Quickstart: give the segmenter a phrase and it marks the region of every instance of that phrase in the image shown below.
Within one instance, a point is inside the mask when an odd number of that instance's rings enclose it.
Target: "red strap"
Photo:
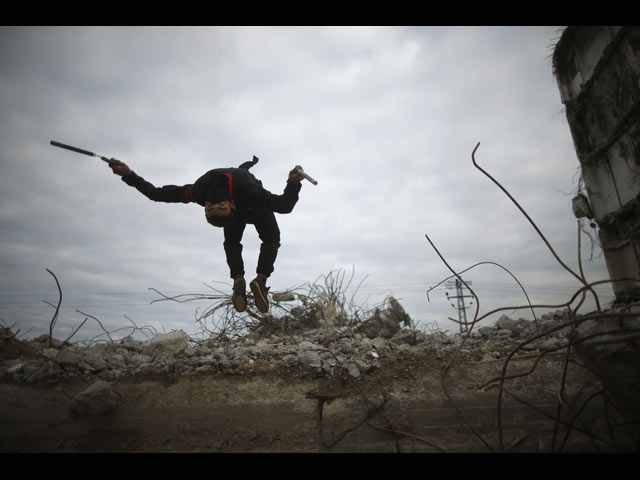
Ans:
[[[224,173],[226,174],[224,175],[228,177],[228,181],[229,193],[230,201],[232,201],[234,200],[233,195],[233,188],[232,177],[231,173]]]

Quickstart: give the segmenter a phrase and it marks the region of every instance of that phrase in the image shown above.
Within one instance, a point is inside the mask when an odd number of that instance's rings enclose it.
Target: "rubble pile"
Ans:
[[[432,351],[439,359],[457,350],[476,355],[476,361],[489,361],[503,358],[520,343],[566,320],[560,312],[545,315],[536,321],[514,320],[504,315],[493,325],[474,328],[471,334],[444,332],[426,333],[410,328],[411,320],[396,300],[392,298],[385,310],[376,310],[371,318],[355,328],[328,326],[278,334],[270,330],[268,335],[255,331],[243,338],[233,341],[194,341],[183,331],[175,331],[140,342],[128,336],[117,342],[96,344],[88,347],[62,343],[45,335],[30,341],[16,340],[8,329],[0,329],[0,380],[24,383],[51,383],[76,377],[92,377],[108,381],[129,376],[150,375],[190,375],[212,373],[239,375],[255,372],[284,370],[297,376],[323,377],[346,371],[356,379],[379,368],[387,355],[393,353]],[[564,329],[525,345],[521,354],[563,345],[567,341]]]

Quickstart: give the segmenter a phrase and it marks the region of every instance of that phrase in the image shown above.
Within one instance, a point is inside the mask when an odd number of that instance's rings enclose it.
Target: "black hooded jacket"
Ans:
[[[276,195],[263,188],[261,181],[256,178],[245,168],[217,168],[209,171],[196,180],[195,183],[181,186],[171,185],[156,187],[134,172],[122,178],[125,183],[135,188],[149,199],[159,202],[174,203],[196,203],[202,206],[207,202],[234,201],[238,210],[252,210],[265,208],[276,213],[290,213],[297,202],[301,184],[297,182],[287,182],[283,194]]]

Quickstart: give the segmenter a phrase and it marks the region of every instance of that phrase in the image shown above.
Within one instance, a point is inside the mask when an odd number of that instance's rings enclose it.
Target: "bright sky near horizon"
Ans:
[[[293,214],[278,216],[283,241],[270,284],[274,292],[303,284],[335,270],[355,273],[353,285],[360,283],[359,299],[375,304],[394,294],[419,326],[458,330],[446,317],[458,315],[445,296],[445,284],[425,294],[451,273],[424,236],[428,236],[451,267],[460,272],[479,262],[495,262],[509,269],[525,287],[534,304],[562,304],[580,287],[575,278],[558,264],[528,221],[498,187],[472,165],[471,152],[480,141],[475,159],[519,201],[564,261],[578,270],[578,229],[570,203],[578,188],[579,166],[551,63],[552,48],[561,35],[561,27],[335,27],[0,27],[0,100],[2,106],[0,204],[0,322],[30,336],[47,332],[58,294],[51,270],[63,288],[63,307],[54,334],[65,338],[85,318],[76,309],[98,318],[111,330],[130,324],[124,316],[162,330],[182,329],[193,333],[195,304],[149,303],[159,298],[150,287],[171,295],[207,291],[204,283],[229,282],[220,231],[207,224],[200,206],[154,203],[120,181],[102,161],[50,146],[52,139],[125,161],[139,174],[156,185],[191,183],[210,168],[236,166],[256,155],[261,161],[251,170],[274,194],[282,192],[289,169],[300,163],[320,184],[305,183]],[[527,304],[521,289],[509,274],[492,264],[484,264],[464,273],[480,300],[481,314],[495,308]],[[583,233],[581,258],[589,281],[608,277],[600,249]],[[247,227],[243,244],[248,277],[254,273],[260,243],[252,226]],[[530,318],[526,311],[506,311],[510,316]],[[601,300],[612,299],[606,287]]]

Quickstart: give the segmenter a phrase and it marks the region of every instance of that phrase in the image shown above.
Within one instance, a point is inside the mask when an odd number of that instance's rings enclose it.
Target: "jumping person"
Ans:
[[[274,270],[274,265],[280,244],[280,233],[274,213],[286,214],[291,212],[297,202],[303,176],[299,172],[303,167],[297,166],[290,171],[283,194],[275,195],[265,189],[262,182],[248,171],[258,160],[255,156],[253,162],[245,162],[237,168],[219,168],[208,171],[193,183],[182,186],[170,185],[156,187],[135,173],[123,162],[113,159],[110,168],[128,185],[135,188],[148,198],[154,201],[171,203],[197,203],[204,208],[206,221],[213,226],[224,228],[224,249],[231,276],[234,282],[232,300],[235,309],[241,313],[247,308],[246,286],[241,240],[247,224],[253,224],[262,242],[256,270],[257,276],[250,284],[258,310],[266,314],[269,308],[267,280]]]

